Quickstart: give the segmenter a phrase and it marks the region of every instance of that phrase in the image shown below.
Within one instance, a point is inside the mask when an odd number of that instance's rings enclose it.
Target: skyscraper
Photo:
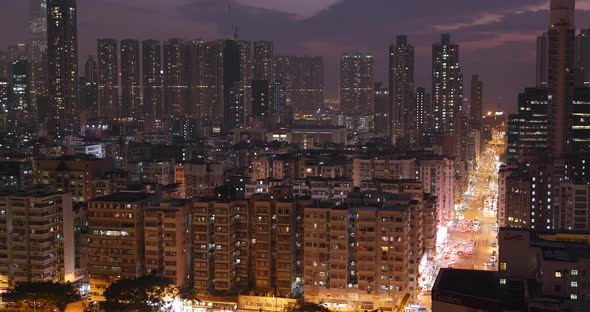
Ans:
[[[48,129],[51,134],[55,134],[59,137],[67,132],[73,132],[78,113],[78,58],[77,35],[77,12],[75,0],[48,0],[47,3],[48,17],[47,15],[48,61],[49,101],[49,116],[53,118],[53,123],[48,125]]]
[[[140,53],[139,41],[130,39],[121,41],[120,45],[121,53],[121,83],[122,91],[121,116],[126,117],[137,117],[141,116],[140,97],[141,93],[140,70],[140,61],[139,57]]]
[[[30,51],[31,61],[40,61],[47,50],[47,0],[29,0],[30,25],[29,25],[31,34]]]
[[[242,121],[244,116],[244,105],[243,95],[240,90],[242,78],[241,62],[242,58],[241,46],[237,40],[232,39],[224,40],[223,53],[223,94],[224,100],[223,121],[223,131],[226,132],[243,125]]]
[[[285,88],[284,81],[276,79],[275,80],[271,88],[271,93],[272,93],[270,102],[271,108],[270,112],[273,126],[281,126],[285,121],[285,111],[286,105]]]
[[[142,112],[146,117],[153,118],[162,118],[163,114],[162,101],[162,79],[161,46],[160,42],[155,40],[146,40],[142,42],[142,58],[143,78],[142,82],[143,86],[143,108]]]
[[[252,114],[252,55],[251,42],[243,40],[237,40],[236,42],[239,48],[240,54],[240,74],[241,78],[240,83],[240,89],[242,93],[244,104],[244,112],[245,116]]]
[[[432,110],[431,103],[431,98],[430,94],[426,92],[425,88],[421,87],[416,88],[416,93],[414,97],[415,103],[413,108],[414,112],[415,119],[413,124],[414,128],[414,132],[416,133],[416,138],[418,145],[429,145],[432,140],[432,128],[431,122],[432,118],[431,114]]]
[[[483,82],[480,80],[478,75],[473,75],[471,81],[471,88],[470,111],[470,115],[473,120],[477,120],[483,117]]]
[[[13,71],[12,78],[12,94],[14,98],[10,111],[24,115],[32,116],[36,115],[36,108],[32,107],[31,96],[30,92],[31,88],[31,83],[29,66],[29,62],[25,60],[14,62],[12,67]]]
[[[185,68],[187,80],[187,113],[197,118],[205,118],[209,116],[206,114],[205,103],[206,87],[205,83],[206,65],[206,43],[201,40],[193,40],[185,43]]]
[[[568,151],[571,145],[569,136],[570,134],[572,106],[571,101],[573,97],[574,85],[575,53],[575,25],[574,21],[575,5],[575,0],[552,0],[550,4],[551,26],[548,32],[549,41],[548,48],[548,82],[547,86],[551,95],[548,108],[548,140],[550,148],[550,152],[553,156],[558,158]]]
[[[390,108],[389,106],[390,100],[389,92],[387,88],[383,86],[383,83],[377,81],[374,85],[374,94],[375,101],[374,110],[375,116],[374,118],[375,130],[383,135],[388,136],[390,133],[390,120],[389,116]]]
[[[220,130],[223,118],[224,96],[224,70],[223,45],[223,41],[214,41],[206,43],[205,58],[205,84],[206,90],[204,104],[202,111],[204,115],[208,117],[214,123],[216,131]]]
[[[98,71],[97,64],[93,57],[89,55],[89,57],[85,64],[85,75],[80,78],[80,108],[87,116],[90,119],[96,118],[98,113]]]
[[[254,41],[253,44],[254,55],[253,56],[253,80],[267,80],[271,85],[274,78],[273,53],[273,41]]]
[[[590,87],[590,28],[586,28],[582,29],[577,37],[576,58],[576,70],[577,78],[576,85],[580,87]]]
[[[370,114],[374,111],[374,58],[370,55],[365,55],[358,53],[350,55],[344,54],[341,58],[341,64],[340,71],[341,75],[340,88],[341,108],[344,113],[358,116]]]
[[[270,88],[268,80],[252,80],[252,111],[251,115],[264,121],[267,116],[268,116],[271,96],[270,95]]]
[[[433,123],[434,130],[438,135],[449,133],[455,131],[455,119],[463,110],[463,77],[459,60],[459,45],[451,42],[450,34],[442,34],[440,43],[434,43],[432,47],[432,76],[433,110],[432,114],[434,118]]]
[[[317,56],[313,57],[306,56],[302,57],[290,56],[279,56],[274,58],[274,69],[275,79],[283,81],[285,92],[286,107],[290,108],[293,112],[301,114],[312,114],[317,113],[317,110],[323,107],[324,99],[324,67],[322,57]]]
[[[402,145],[409,144],[411,133],[414,116],[412,109],[414,101],[413,99],[414,87],[414,47],[409,44],[405,35],[398,36],[395,44],[390,46],[389,59],[389,69],[390,111],[390,128],[392,139]]]
[[[180,117],[185,115],[186,107],[186,98],[187,80],[185,76],[185,53],[184,42],[182,39],[172,38],[165,42],[163,51],[164,59],[164,119],[172,118],[173,116]]]
[[[119,109],[119,85],[118,56],[117,41],[113,39],[98,39],[97,42],[98,68],[98,115],[102,118],[110,118],[119,117],[121,113]]]
[[[543,34],[537,37],[536,67],[536,86],[540,88],[543,87],[547,87],[548,63],[548,37],[547,33],[543,33]]]

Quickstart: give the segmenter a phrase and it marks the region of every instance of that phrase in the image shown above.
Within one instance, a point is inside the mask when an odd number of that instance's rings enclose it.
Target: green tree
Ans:
[[[286,308],[286,312],[330,312],[330,310],[326,307],[322,305],[303,300],[299,300],[297,303]]]
[[[40,304],[44,306],[49,306],[54,307],[63,312],[68,304],[80,300],[80,296],[71,283],[38,282],[18,282],[12,290],[4,296],[6,301],[13,302],[20,305],[33,303],[34,304]]]
[[[177,294],[175,288],[170,286],[173,283],[169,280],[151,275],[145,277],[126,279],[121,279],[111,284],[104,292],[105,300],[102,305],[108,312],[129,311],[146,312],[157,311],[164,306],[164,298],[169,297],[175,297]]]

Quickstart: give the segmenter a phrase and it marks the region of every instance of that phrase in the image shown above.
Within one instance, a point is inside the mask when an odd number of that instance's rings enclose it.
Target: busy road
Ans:
[[[503,133],[496,132],[492,141],[486,147],[477,166],[470,176],[467,190],[461,197],[460,203],[456,208],[454,219],[439,226],[437,238],[437,253],[432,264],[433,278],[427,278],[418,297],[418,304],[422,309],[409,309],[405,311],[430,311],[431,302],[430,295],[430,290],[434,281],[436,274],[440,268],[452,268],[486,270],[497,270],[498,253],[497,238],[498,229],[497,222],[497,209],[498,187],[497,183],[499,164],[498,146],[504,138]]]

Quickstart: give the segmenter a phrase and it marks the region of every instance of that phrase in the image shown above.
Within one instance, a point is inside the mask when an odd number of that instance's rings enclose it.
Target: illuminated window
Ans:
[[[577,294],[571,294],[570,297],[571,300],[577,300]]]
[[[573,276],[577,276],[578,274],[578,270],[571,270],[571,275]]]
[[[561,272],[559,271],[555,271],[555,277],[560,278],[561,276]]]
[[[571,283],[571,287],[574,288],[578,287],[578,283],[576,281],[572,281]]]
[[[506,285],[506,279],[500,279],[500,284],[502,285]]]
[[[500,266],[500,270],[505,271],[507,270],[507,264],[505,263],[501,263]]]

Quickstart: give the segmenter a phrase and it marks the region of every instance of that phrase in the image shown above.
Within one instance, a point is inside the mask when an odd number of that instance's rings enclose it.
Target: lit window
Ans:
[[[502,285],[506,285],[506,279],[502,279],[504,278],[500,279],[500,284]]]
[[[577,300],[577,294],[571,294],[570,297],[571,300]]]
[[[578,287],[578,283],[576,281],[572,281],[571,283],[571,287],[574,288]]]
[[[501,263],[500,266],[500,270],[505,271],[507,270],[507,263]]]
[[[561,272],[559,271],[555,271],[555,277],[560,278],[561,276]]]
[[[577,276],[578,274],[578,270],[571,270],[571,275],[573,276]]]

